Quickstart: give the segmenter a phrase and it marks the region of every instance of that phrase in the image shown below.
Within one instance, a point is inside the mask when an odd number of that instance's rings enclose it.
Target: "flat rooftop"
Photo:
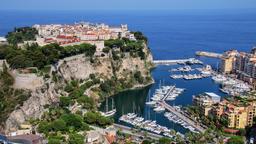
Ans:
[[[210,92],[206,92],[204,93],[211,97],[220,98],[220,96],[214,93]]]

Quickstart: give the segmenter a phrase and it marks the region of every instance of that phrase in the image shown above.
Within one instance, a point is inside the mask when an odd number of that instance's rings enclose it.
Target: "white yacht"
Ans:
[[[162,112],[165,111],[165,108],[161,106],[159,106],[155,108],[154,107],[154,111],[158,112]]]

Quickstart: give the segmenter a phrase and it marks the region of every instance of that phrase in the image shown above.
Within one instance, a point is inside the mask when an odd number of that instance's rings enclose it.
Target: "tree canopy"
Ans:
[[[45,66],[50,64],[54,64],[60,59],[71,56],[84,53],[87,56],[92,57],[96,51],[96,47],[95,45],[87,44],[83,44],[71,46],[64,47],[60,46],[59,45],[54,43],[55,44],[51,44],[47,45],[41,47],[36,44],[26,45],[25,49],[21,49],[14,46],[2,47],[0,47],[0,58],[2,59],[6,59],[7,61],[10,65],[10,67],[15,69],[17,68],[36,67],[40,69],[41,69]]]
[[[13,32],[9,32],[6,37],[8,42],[11,44],[15,45],[19,43],[21,43],[25,41],[34,40],[36,39],[36,34],[37,36],[38,32],[35,28],[27,27],[23,27],[19,28],[15,28]]]

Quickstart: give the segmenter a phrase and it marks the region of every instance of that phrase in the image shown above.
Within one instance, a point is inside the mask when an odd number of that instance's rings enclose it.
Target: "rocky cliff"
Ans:
[[[143,86],[153,82],[150,74],[150,70],[153,66],[152,62],[153,60],[150,50],[144,44],[145,59],[141,59],[140,57],[133,57],[128,54],[127,55],[123,55],[121,59],[117,61],[113,60],[111,54],[107,54],[103,55],[93,58],[89,58],[84,55],[78,55],[70,57],[64,59],[59,61],[56,65],[51,67],[50,74],[50,79],[44,79],[43,84],[35,89],[31,89],[31,96],[28,100],[24,102],[22,106],[13,111],[9,116],[5,123],[5,129],[7,133],[18,129],[19,125],[23,123],[31,118],[39,118],[45,110],[45,105],[50,105],[59,101],[58,97],[62,92],[60,88],[64,83],[74,79],[81,80],[79,81],[85,80],[89,78],[90,74],[95,74],[101,78],[101,80],[108,79],[114,76],[119,80],[126,80],[131,77],[133,72],[139,71],[143,77],[148,79],[142,84],[134,84],[133,87]],[[52,72],[54,72],[61,80],[57,82],[53,80]],[[21,78],[16,74],[15,80],[19,81]],[[30,85],[27,77],[26,81],[26,85],[22,86]],[[31,80],[31,86],[35,82],[33,77]],[[27,87],[22,87],[25,89]]]

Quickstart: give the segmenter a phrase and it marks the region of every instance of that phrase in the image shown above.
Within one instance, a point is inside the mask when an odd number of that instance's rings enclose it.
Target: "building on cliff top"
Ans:
[[[63,46],[72,45],[77,45],[82,43],[86,43],[95,44],[99,50],[102,50],[102,44],[98,44],[98,42],[104,42],[104,40],[114,39],[121,38],[127,38],[131,40],[136,40],[135,36],[128,30],[128,26],[126,25],[121,24],[120,26],[116,27],[112,27],[108,25],[104,24],[94,24],[83,22],[79,23],[76,23],[72,25],[51,24],[49,25],[34,25],[33,27],[37,29],[38,31],[38,35],[36,39],[36,42],[40,45],[45,45],[51,43],[57,43]]]

